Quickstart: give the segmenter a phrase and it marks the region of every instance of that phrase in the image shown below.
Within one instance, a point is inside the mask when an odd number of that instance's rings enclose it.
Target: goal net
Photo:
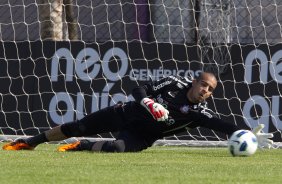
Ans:
[[[243,129],[247,127],[254,127],[261,123],[265,125],[264,132],[275,133],[274,142],[281,142],[281,90],[282,27],[282,1],[268,0],[247,0],[243,1],[231,0],[153,0],[28,0],[24,1],[1,0],[0,7],[0,128],[2,141],[16,137],[34,135],[61,124],[83,118],[87,114],[120,102],[132,100],[131,90],[136,86],[168,75],[197,76],[202,70],[213,71],[219,78],[218,87],[213,96],[208,102],[210,107],[223,119],[239,126]],[[202,145],[226,146],[227,136],[204,128],[197,128],[157,141],[157,144]],[[93,135],[95,139],[111,139],[115,137],[115,132],[105,134]]]

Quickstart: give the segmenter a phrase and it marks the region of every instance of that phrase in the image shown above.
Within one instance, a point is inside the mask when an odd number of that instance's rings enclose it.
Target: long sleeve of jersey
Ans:
[[[232,133],[240,129],[235,125],[225,121],[216,117],[214,117],[210,118],[200,113],[192,112],[191,113],[191,114],[197,122],[197,125],[201,127],[207,128],[212,130],[224,133],[230,136]]]

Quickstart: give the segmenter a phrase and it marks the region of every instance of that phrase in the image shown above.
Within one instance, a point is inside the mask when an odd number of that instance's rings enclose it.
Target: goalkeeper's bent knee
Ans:
[[[61,125],[61,130],[63,134],[67,137],[79,137],[84,135],[86,130],[85,126],[83,124],[75,122],[71,122],[73,123],[68,123]]]

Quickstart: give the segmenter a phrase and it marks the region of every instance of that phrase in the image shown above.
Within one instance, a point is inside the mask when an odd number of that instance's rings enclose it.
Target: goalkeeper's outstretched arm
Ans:
[[[230,137],[234,132],[240,129],[239,127],[234,124],[224,121],[222,119],[215,117],[210,118],[207,116],[203,114],[200,113],[198,114],[201,126],[212,130],[221,132],[226,134]],[[273,144],[273,141],[270,139],[273,138],[273,134],[271,133],[263,133],[262,130],[264,127],[264,125],[263,124],[259,124],[258,126],[252,129],[250,128],[245,128],[249,130],[250,130],[254,133],[257,138],[258,142],[258,146],[261,148],[271,148]]]

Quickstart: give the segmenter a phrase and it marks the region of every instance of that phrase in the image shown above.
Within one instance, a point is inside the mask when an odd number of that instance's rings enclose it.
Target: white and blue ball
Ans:
[[[249,156],[254,155],[258,147],[258,142],[256,137],[251,131],[247,130],[237,130],[239,131],[235,131],[231,136],[228,141],[228,148],[232,156]]]

